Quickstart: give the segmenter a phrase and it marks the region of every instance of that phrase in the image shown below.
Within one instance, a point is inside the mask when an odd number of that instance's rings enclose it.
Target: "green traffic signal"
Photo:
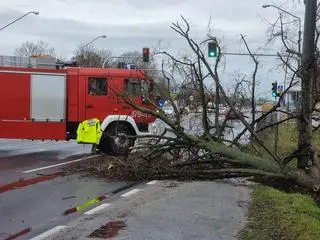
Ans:
[[[272,95],[273,97],[277,97],[281,95],[278,93],[278,86],[277,82],[273,82],[272,85]]]
[[[209,56],[211,57],[215,57],[216,55],[216,53],[214,52],[209,52]]]
[[[208,56],[211,57],[216,57],[217,55],[217,43],[215,42],[209,42],[208,45]]]

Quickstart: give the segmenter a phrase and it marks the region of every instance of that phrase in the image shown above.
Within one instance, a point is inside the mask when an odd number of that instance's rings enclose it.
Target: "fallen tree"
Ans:
[[[267,146],[259,135],[255,127],[257,123],[264,120],[268,116],[279,111],[286,112],[280,109],[280,103],[284,95],[280,96],[278,103],[270,111],[263,113],[260,117],[253,115],[250,123],[238,112],[233,101],[228,97],[219,77],[218,69],[221,58],[220,46],[216,38],[210,35],[202,42],[215,41],[218,47],[218,53],[214,69],[208,63],[202,49],[201,43],[198,43],[190,37],[190,25],[182,16],[183,26],[179,23],[174,23],[171,28],[185,39],[194,54],[194,58],[180,60],[165,51],[160,52],[167,56],[177,66],[191,73],[192,79],[196,84],[199,93],[201,105],[203,110],[200,116],[202,129],[200,134],[193,134],[185,130],[181,124],[181,115],[173,100],[169,95],[168,100],[174,105],[175,117],[170,118],[160,111],[156,111],[136,106],[129,96],[122,96],[128,104],[137,110],[148,114],[152,114],[166,124],[167,128],[162,135],[142,136],[124,136],[128,137],[149,139],[148,143],[144,143],[135,147],[130,155],[123,158],[108,158],[108,161],[96,163],[99,166],[90,166],[91,170],[109,177],[123,178],[133,180],[167,179],[190,180],[196,179],[205,180],[235,177],[252,177],[256,182],[269,181],[284,182],[299,186],[311,192],[315,192],[319,197],[320,183],[320,157],[314,148],[309,149],[307,155],[309,165],[301,170],[289,162],[305,153],[300,148],[288,156],[283,157],[278,155]],[[226,119],[222,123],[217,118],[213,122],[208,114],[204,91],[205,87],[204,81],[210,79],[214,83],[230,109],[234,111],[244,128],[232,141],[224,137],[227,126]],[[247,49],[255,64],[255,69],[253,74],[251,94],[255,93],[255,76],[257,71],[258,61],[251,52],[243,36],[241,40],[245,42]],[[251,144],[243,146],[237,142],[247,130],[251,134]],[[298,118],[294,114],[286,119],[273,123],[269,127],[274,127],[291,119]],[[251,111],[255,111],[255,96],[252,95]],[[291,82],[285,92],[292,87],[296,70],[294,74]],[[219,109],[216,105],[216,114]]]

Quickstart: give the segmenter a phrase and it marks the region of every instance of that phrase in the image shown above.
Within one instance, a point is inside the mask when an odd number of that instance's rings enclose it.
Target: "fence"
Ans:
[[[0,66],[17,67],[37,68],[50,68],[55,69],[56,67],[56,58],[52,57],[27,57],[7,56],[0,56]]]

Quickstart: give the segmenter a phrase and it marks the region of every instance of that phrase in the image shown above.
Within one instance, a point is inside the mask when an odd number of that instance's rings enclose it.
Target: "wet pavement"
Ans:
[[[76,209],[77,206],[84,206],[93,199],[111,193],[116,190],[130,185],[130,183],[122,182],[113,182],[90,177],[90,178],[77,175],[61,176],[59,174],[66,165],[58,165],[93,156],[90,153],[91,145],[79,145],[75,142],[36,141],[18,140],[0,140],[0,211],[1,215],[0,224],[0,240],[6,239],[11,235],[21,232],[25,234],[16,239],[29,239],[48,230],[55,226],[60,226],[65,224],[80,216],[84,210],[67,215],[63,213],[70,209]],[[201,134],[201,121],[198,114],[186,116],[182,119],[182,125],[187,132],[194,134]],[[234,132],[240,132],[242,128],[240,121],[233,121],[232,123]],[[156,124],[161,132],[166,126],[159,121]],[[7,186],[13,182],[12,188],[1,191],[1,186]],[[86,211],[97,206],[94,204],[84,209]],[[47,177],[51,174],[58,174],[53,177]],[[15,186],[21,186],[22,183],[23,187],[15,189]],[[213,115],[209,120],[214,121]]]
[[[77,175],[61,175],[60,173],[66,165],[58,165],[60,164],[88,157],[90,161],[90,145],[83,146],[73,142],[44,142],[13,140],[0,140],[0,211],[1,215],[0,222],[0,240],[6,239],[11,236],[24,230],[24,234],[16,239],[29,239],[51,228],[56,225],[60,225],[75,218],[95,205],[86,206],[85,210],[66,215],[63,214],[68,209],[83,205],[92,199],[96,198],[128,185],[126,182],[118,182]],[[49,168],[41,170],[44,166]]]
[[[65,162],[70,160],[89,155],[90,153],[90,145],[79,145],[75,142],[55,142],[43,141],[9,140],[0,139],[0,184],[2,185],[22,178],[31,177],[35,174],[24,174],[23,172],[28,170]],[[52,169],[52,171],[57,171],[57,169]]]
[[[107,201],[108,205],[97,207],[95,212],[84,216],[80,216],[75,220],[63,225],[52,228],[50,232],[46,234],[46,239],[50,240],[61,239],[69,240],[78,239],[92,239],[91,236],[100,237],[95,239],[104,239],[133,240],[139,239],[158,240],[187,240],[191,239],[216,240],[234,240],[238,239],[238,233],[244,227],[247,222],[246,218],[248,206],[250,202],[250,190],[246,187],[236,186],[220,181],[204,182],[192,182],[158,181],[155,183],[141,184],[121,195],[119,199]]]

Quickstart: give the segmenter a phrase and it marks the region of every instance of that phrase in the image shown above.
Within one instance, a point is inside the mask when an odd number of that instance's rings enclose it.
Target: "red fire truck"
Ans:
[[[120,154],[127,150],[134,145],[135,139],[122,137],[126,135],[145,135],[151,133],[151,125],[156,119],[152,116],[135,110],[127,104],[123,97],[119,96],[119,92],[126,93],[139,106],[152,109],[152,104],[143,102],[143,97],[150,93],[151,85],[144,80],[144,72],[135,69],[93,68],[70,67],[59,69],[39,65],[35,66],[30,65],[26,66],[10,66],[0,66],[0,138],[43,140],[65,140],[76,139],[79,123],[89,119],[95,118],[100,120],[102,135],[98,147],[101,151]]]

